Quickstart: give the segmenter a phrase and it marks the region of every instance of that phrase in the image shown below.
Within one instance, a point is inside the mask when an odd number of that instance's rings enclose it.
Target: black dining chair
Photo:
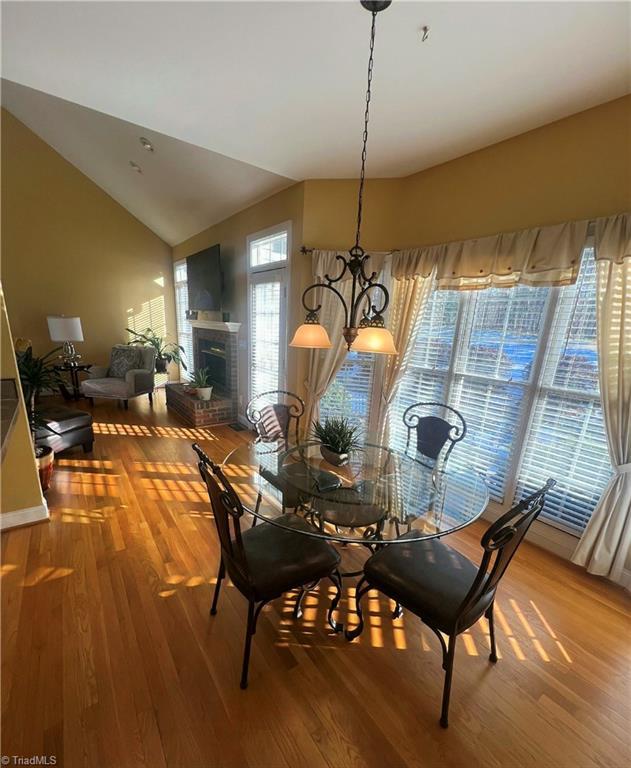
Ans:
[[[305,403],[298,395],[284,390],[271,390],[255,396],[248,404],[246,410],[246,417],[253,426],[257,434],[257,442],[274,443],[282,442],[287,447],[291,437],[298,443],[301,418],[305,411]],[[259,474],[279,492],[283,513],[288,509],[296,510],[301,508],[307,499],[305,495],[300,493],[285,472],[280,473],[269,460],[261,463]],[[263,496],[259,493],[256,505],[257,513]],[[256,525],[258,519],[255,514],[252,525]]]
[[[479,566],[437,538],[414,541],[419,534],[415,531],[404,535],[405,543],[395,543],[382,548],[367,560],[364,566],[364,575],[356,588],[356,609],[359,619],[358,627],[346,632],[347,640],[355,639],[363,630],[361,599],[370,589],[377,589],[397,603],[393,616],[398,617],[403,609],[407,609],[422,620],[438,637],[441,644],[445,677],[440,723],[444,727],[448,727],[448,712],[454,659],[457,636],[467,630],[484,615],[489,620],[491,652],[489,658],[491,662],[497,662],[493,614],[494,602],[498,584],[528,529],[543,509],[546,494],[556,483],[550,478],[543,487],[517,504],[492,524],[482,536],[481,545],[484,551]],[[447,645],[441,632],[449,637]]]
[[[402,419],[407,430],[406,453],[412,443],[418,454],[437,462],[445,446],[448,445],[442,459],[442,465],[446,464],[455,445],[466,437],[467,428],[465,420],[459,411],[445,404],[436,402],[419,402],[410,406],[404,411]],[[436,415],[436,411],[442,413],[444,417]]]
[[[294,440],[298,442],[300,426],[300,421],[305,411],[305,403],[297,394],[284,390],[272,390],[255,395],[246,406],[246,417],[257,433],[257,440],[267,442],[283,440],[287,443],[292,435]]]
[[[276,524],[266,523],[241,531],[241,525],[244,509],[239,497],[219,466],[212,462],[197,443],[192,446],[199,459],[198,469],[208,491],[221,549],[220,563],[210,613],[215,616],[222,582],[227,573],[235,586],[248,601],[248,613],[240,688],[247,688],[251,639],[255,632],[259,615],[264,605],[290,591],[297,589],[298,593],[293,612],[295,618],[300,618],[302,600],[305,593],[314,588],[323,577],[330,579],[336,590],[328,611],[328,622],[334,631],[339,632],[344,628],[333,617],[341,596],[341,579],[338,567],[341,556],[325,541],[305,535],[311,532],[318,533],[308,522],[293,514],[277,519]]]

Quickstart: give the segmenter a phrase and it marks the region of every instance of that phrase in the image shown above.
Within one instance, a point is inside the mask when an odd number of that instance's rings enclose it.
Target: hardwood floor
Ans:
[[[303,620],[293,621],[289,602],[278,601],[264,610],[253,645],[249,690],[238,687],[246,604],[234,588],[224,586],[217,616],[207,615],[218,562],[216,535],[206,496],[198,477],[190,444],[195,437],[216,460],[249,436],[231,429],[189,430],[166,415],[162,392],[152,412],[146,402],[130,401],[129,411],[97,403],[93,410],[97,435],[93,456],[75,450],[59,456],[50,494],[51,521],[2,534],[2,753],[9,756],[55,755],[58,765],[96,768],[151,767],[318,768],[420,766],[520,766],[625,768],[631,764],[630,725],[629,602],[624,592],[526,543],[511,566],[499,592],[496,625],[500,659],[495,667],[488,662],[487,624],[482,621],[458,641],[449,730],[438,727],[443,676],[437,639],[411,615],[391,622],[389,601],[375,596],[368,601],[367,630],[351,645],[326,625],[326,595],[309,595]],[[452,542],[473,558],[478,558],[482,522],[455,536]],[[343,557],[360,562],[366,555],[347,547]],[[347,599],[340,618],[346,621]]]

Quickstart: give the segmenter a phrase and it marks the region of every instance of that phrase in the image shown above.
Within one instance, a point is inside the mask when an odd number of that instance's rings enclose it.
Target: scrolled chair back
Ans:
[[[242,539],[241,528],[241,519],[244,513],[244,508],[238,495],[220,467],[212,461],[198,444],[194,443],[192,447],[199,459],[198,464],[198,469],[207,489],[223,556],[230,575],[235,571],[243,579],[248,580],[248,571]]]
[[[246,417],[256,430],[259,441],[275,441],[281,439],[288,442],[291,436],[297,443],[300,429],[300,420],[305,411],[305,403],[297,394],[284,390],[271,390],[257,395],[249,402],[246,411]]]
[[[442,461],[446,463],[455,445],[465,438],[467,430],[466,422],[460,412],[444,403],[434,402],[419,402],[410,406],[404,411],[402,419],[407,430],[406,453],[409,449],[413,434],[415,433],[414,447],[417,452],[430,459],[437,461],[445,445],[449,443]],[[440,411],[445,417],[438,416],[433,413],[425,413],[431,409]]]
[[[492,602],[497,586],[529,528],[539,515],[544,507],[546,494],[556,485],[556,481],[550,477],[544,486],[522,500],[492,524],[480,539],[484,553],[475,580],[462,604],[458,613],[460,617],[465,617],[479,607],[480,613]]]

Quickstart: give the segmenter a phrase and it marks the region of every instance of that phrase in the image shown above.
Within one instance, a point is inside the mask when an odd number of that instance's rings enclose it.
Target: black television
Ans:
[[[222,292],[223,282],[220,257],[220,245],[216,244],[187,258],[187,275],[189,310],[198,311],[222,311]]]

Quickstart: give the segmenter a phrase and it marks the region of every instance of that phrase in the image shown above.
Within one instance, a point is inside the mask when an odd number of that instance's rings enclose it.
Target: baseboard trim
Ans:
[[[28,525],[50,519],[50,515],[46,501],[42,500],[43,504],[31,507],[0,514],[0,530],[3,530],[20,526]]]

